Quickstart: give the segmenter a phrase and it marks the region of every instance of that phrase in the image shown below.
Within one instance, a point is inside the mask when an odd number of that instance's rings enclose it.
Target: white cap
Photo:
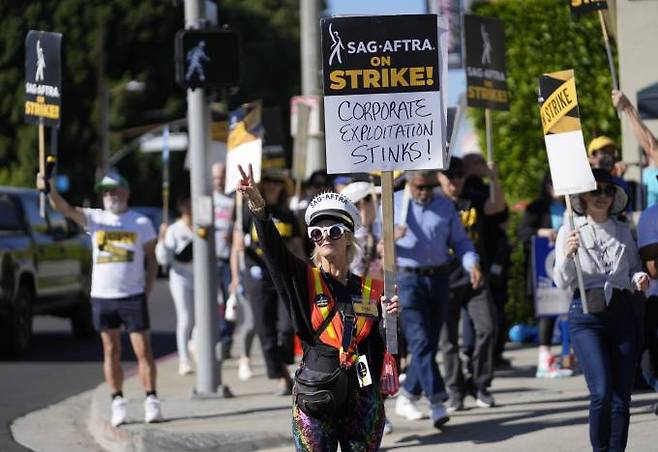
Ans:
[[[363,181],[359,181],[351,183],[343,188],[340,193],[346,196],[355,204],[373,193],[374,189],[373,184]]]
[[[305,221],[308,226],[320,219],[326,217],[330,217],[335,218],[347,226],[353,231],[360,227],[360,216],[359,212],[349,198],[342,194],[327,192],[315,196],[311,201],[305,213]]]

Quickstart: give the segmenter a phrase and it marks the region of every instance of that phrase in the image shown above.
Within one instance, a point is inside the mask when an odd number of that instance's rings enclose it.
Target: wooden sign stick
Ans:
[[[383,171],[381,177],[382,188],[383,230],[384,253],[383,260],[384,286],[384,293],[389,299],[395,295],[396,274],[395,261],[394,217],[393,198],[393,171]],[[384,314],[386,341],[386,345],[388,352],[394,355],[398,355],[397,321],[397,317],[386,315],[384,309]]]
[[[582,306],[583,312],[584,314],[588,314],[588,311],[586,295],[583,278],[580,260],[577,251],[573,256],[576,268],[577,278]],[[574,216],[573,211],[571,206],[570,195],[565,195],[565,200],[567,209],[569,224],[571,230],[575,230],[574,220]]]
[[[43,118],[40,118],[38,127],[39,145],[39,171],[42,177],[46,177],[45,172],[45,127],[43,122]],[[42,192],[40,195],[40,204],[39,209],[41,218],[46,218],[46,195]]]

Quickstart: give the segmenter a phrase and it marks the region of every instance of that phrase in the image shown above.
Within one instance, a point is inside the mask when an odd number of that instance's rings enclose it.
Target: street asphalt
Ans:
[[[88,445],[80,449],[80,436],[92,436],[99,450],[122,451],[247,451],[260,450],[281,452],[293,449],[290,430],[291,397],[275,396],[276,383],[266,378],[257,342],[254,349],[254,377],[246,383],[237,379],[237,361],[230,360],[223,364],[222,380],[234,392],[235,398],[195,398],[192,394],[195,382],[194,375],[181,377],[176,373],[177,363],[173,357],[159,362],[159,387],[165,421],[158,424],[143,424],[142,391],[136,377],[126,381],[125,393],[129,400],[129,423],[116,429],[109,424],[109,397],[104,385],[61,403],[18,419],[11,428],[18,441],[37,451],[61,451],[95,450]],[[583,376],[554,380],[534,379],[535,347],[510,349],[506,355],[512,359],[514,369],[497,373],[492,389],[498,406],[488,409],[476,408],[473,399],[466,399],[466,410],[452,415],[451,421],[440,431],[434,429],[429,420],[412,422],[401,419],[394,414],[395,399],[389,399],[385,406],[394,425],[393,433],[384,437],[381,450],[418,451],[524,451],[572,452],[589,450],[587,419],[588,400]],[[640,392],[633,395],[628,451],[655,451],[657,419],[653,412],[653,405],[658,398],[654,392]],[[57,417],[64,417],[63,412],[73,420],[60,428],[65,431],[86,430],[79,435],[70,435],[65,443],[42,430]]]
[[[98,335],[89,340],[78,340],[72,337],[69,320],[54,317],[40,316],[35,318],[33,341],[30,351],[21,360],[9,360],[0,357],[0,387],[2,391],[0,398],[0,451],[25,451],[26,449],[14,441],[10,432],[10,425],[13,420],[25,414],[51,405],[95,387],[103,381],[102,368],[102,349]],[[159,279],[156,283],[150,302],[151,321],[153,330],[154,350],[157,356],[165,356],[175,351],[175,314],[166,279]],[[122,359],[127,370],[135,365],[128,341],[124,337]]]

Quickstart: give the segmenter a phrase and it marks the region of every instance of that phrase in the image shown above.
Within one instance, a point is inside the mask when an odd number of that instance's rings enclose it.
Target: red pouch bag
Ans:
[[[397,393],[399,389],[399,382],[397,365],[395,357],[387,351],[385,352],[383,361],[380,381],[381,393],[385,395],[393,395]]]

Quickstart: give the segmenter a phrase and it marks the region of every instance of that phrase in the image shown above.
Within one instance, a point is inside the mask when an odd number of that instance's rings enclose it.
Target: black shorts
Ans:
[[[150,323],[145,294],[144,293],[122,298],[91,298],[93,323],[97,332],[120,328],[122,324],[127,332],[138,332],[150,329]]]

